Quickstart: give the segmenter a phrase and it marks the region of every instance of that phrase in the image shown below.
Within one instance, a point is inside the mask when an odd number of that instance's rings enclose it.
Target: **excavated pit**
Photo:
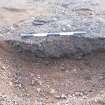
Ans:
[[[105,105],[105,0],[43,0],[8,0],[0,0],[0,105]],[[23,39],[20,36],[21,33],[31,33],[54,32],[68,32],[71,31],[84,31],[87,33],[75,36],[57,37],[52,36],[48,37],[38,37]]]
[[[0,103],[4,105],[18,105],[16,104],[23,105],[27,105],[25,104],[31,105],[36,104],[36,105],[40,104],[51,105],[61,104],[62,105],[66,103],[68,105],[71,103],[73,105],[77,104],[78,105],[89,105],[87,104],[94,105],[104,105],[105,101],[105,71],[105,52],[103,51],[82,57],[82,59],[75,59],[61,58],[57,59],[47,58],[36,58],[32,56],[34,55],[28,54],[28,55],[21,53],[17,53],[15,49],[11,48],[6,42],[1,42],[0,45],[0,72],[1,70],[0,77]]]

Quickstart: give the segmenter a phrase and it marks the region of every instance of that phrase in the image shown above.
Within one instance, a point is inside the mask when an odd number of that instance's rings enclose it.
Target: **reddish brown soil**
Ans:
[[[25,105],[70,105],[70,103],[74,104],[78,101],[78,105],[85,104],[89,102],[95,103],[100,105],[104,105],[104,101],[103,98],[105,98],[104,91],[105,93],[105,52],[98,53],[89,55],[83,58],[84,59],[77,60],[64,58],[60,59],[43,59],[35,58],[31,56],[27,56],[22,54],[17,54],[14,49],[13,49],[4,42],[1,42],[0,45],[0,95],[1,99],[0,103],[5,103],[2,105],[10,105],[14,104]],[[8,103],[10,104],[5,104]]]

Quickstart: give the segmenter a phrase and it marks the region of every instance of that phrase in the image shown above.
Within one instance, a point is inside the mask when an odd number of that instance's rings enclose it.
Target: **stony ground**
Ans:
[[[105,105],[105,52],[103,51],[92,54],[85,57],[77,60],[64,58],[58,59],[45,59],[33,58],[33,56],[28,54],[18,53],[5,42],[0,42],[0,105]],[[14,31],[14,28],[18,28],[27,31],[34,31],[27,26],[26,30],[22,26],[23,20],[25,23],[27,19],[31,20],[35,18],[39,18],[47,20],[52,20],[61,19],[73,17],[80,17],[93,19],[98,19],[101,23],[97,25],[95,32],[100,30],[104,30],[104,22],[105,12],[105,0],[74,0],[76,1],[68,0],[69,1],[63,0],[43,0],[45,1],[39,0],[21,0],[21,2],[18,0],[0,0],[0,34],[6,34],[11,31]],[[61,24],[64,24],[56,30],[53,31],[58,31],[63,30],[61,31],[69,30],[71,26],[67,26],[67,21]],[[45,32],[49,29],[41,28],[42,29],[37,31],[43,31]],[[96,22],[92,21],[94,24],[91,28],[95,26]],[[104,34],[104,31],[101,31],[102,35]]]

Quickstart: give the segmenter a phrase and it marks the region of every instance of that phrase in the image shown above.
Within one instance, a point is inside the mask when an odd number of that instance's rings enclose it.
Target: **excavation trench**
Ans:
[[[88,18],[83,18],[84,20],[82,26],[82,30],[86,29],[87,34],[83,35],[71,36],[66,36],[60,37],[62,36],[37,37],[33,37],[24,39],[19,35],[25,31],[25,33],[31,32],[32,29],[45,29],[50,30],[47,26],[33,26],[32,21],[27,20],[26,22],[21,23],[21,25],[13,30],[6,33],[0,37],[1,42],[0,43],[0,62],[1,66],[0,71],[1,69],[0,76],[0,84],[1,82],[0,88],[1,92],[0,93],[1,103],[3,102],[7,105],[7,103],[12,104],[17,103],[20,105],[35,105],[33,104],[40,105],[56,105],[56,103],[63,105],[66,103],[69,105],[70,103],[73,105],[89,105],[87,104],[103,105],[105,102],[105,50],[104,25],[100,21],[92,19],[88,20]],[[82,19],[72,18],[75,22],[76,21],[76,25],[81,24],[77,23]],[[91,25],[91,21],[93,26],[88,26],[87,24],[90,20],[89,24]],[[99,26],[103,29],[98,31]],[[51,30],[56,28],[54,28],[52,24]],[[78,28],[78,26],[74,26],[74,28]],[[59,22],[63,23],[63,20]],[[59,23],[58,26],[62,26]]]
[[[101,105],[103,104],[100,104],[105,102],[105,87],[105,57],[105,51],[99,51],[83,57],[81,59],[59,58],[54,59],[50,58],[37,58],[30,53],[29,55],[25,54],[21,52],[18,52],[13,48],[5,42],[1,42],[0,45],[0,53],[1,73],[1,78],[3,78],[4,79],[0,79],[1,85],[0,84],[1,96],[5,95],[5,98],[1,98],[5,100],[4,102],[8,101],[12,103],[15,102],[21,105],[21,101],[22,102],[26,105],[27,103],[32,104],[35,102],[36,104],[43,103],[47,105],[52,104],[61,103],[66,103],[66,102],[74,104],[78,102],[78,104],[88,105],[88,103],[93,104],[97,104]],[[23,99],[27,100],[29,101],[23,101],[25,100]]]
[[[105,4],[105,0],[52,0],[54,1],[48,0],[8,0],[0,0],[0,62],[0,105],[105,105]],[[72,31],[84,31],[87,33],[81,35],[62,37],[52,37],[54,36],[40,38],[36,37],[26,39],[22,39],[19,34],[26,33],[31,33],[68,32]]]

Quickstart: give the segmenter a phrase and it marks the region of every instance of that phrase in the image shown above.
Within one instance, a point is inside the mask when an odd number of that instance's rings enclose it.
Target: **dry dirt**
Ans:
[[[16,53],[15,49],[11,48],[6,42],[0,42],[0,105],[105,105],[105,52],[103,51],[92,54],[87,56],[82,59],[69,59],[65,58],[57,59],[43,59],[35,58],[28,54],[19,53],[21,54]],[[0,20],[1,26],[8,25],[16,24],[30,17],[37,16],[48,16],[52,14],[55,9],[53,3],[56,1],[46,0],[42,3],[36,3],[37,7],[33,6],[31,0],[27,2],[26,0],[20,0],[23,2],[19,2],[19,0],[15,0],[16,2],[12,0],[9,4],[8,0],[0,0]],[[100,2],[100,0],[96,0],[96,4],[100,4],[98,9],[96,5],[96,7],[93,9],[97,11],[92,11],[87,9],[83,10],[77,10],[78,13],[84,15],[91,14],[92,13],[96,15],[103,15],[99,18],[104,22],[104,3],[105,1]],[[48,7],[48,2],[52,4],[51,7],[52,7],[51,11]],[[66,11],[66,13],[71,13],[71,10],[70,12]],[[71,14],[75,15],[73,12]],[[41,0],[39,1],[42,2]],[[82,0],[85,1],[87,0]]]
[[[89,56],[82,58],[84,59],[77,60],[64,58],[60,59],[44,59],[34,58],[31,56],[27,55],[17,54],[14,49],[13,49],[4,42],[1,42],[0,45],[0,104],[3,105],[105,105],[105,52],[102,52],[94,54],[88,55]]]

